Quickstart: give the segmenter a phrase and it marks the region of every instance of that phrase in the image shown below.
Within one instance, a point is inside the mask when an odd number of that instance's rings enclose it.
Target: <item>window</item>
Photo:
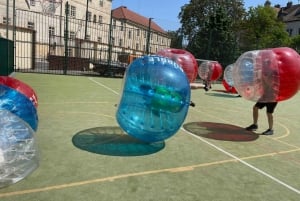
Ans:
[[[70,31],[70,39],[75,39],[75,32],[74,31]]]
[[[51,26],[50,25],[48,29],[49,35],[50,36],[54,36],[55,34],[55,28]]]
[[[136,50],[139,50],[139,43],[136,43]]]
[[[132,35],[132,33],[130,29],[128,32],[128,38],[131,39]]]
[[[73,52],[71,48],[68,48],[67,55],[68,56],[74,56],[72,55],[73,53]]]
[[[123,21],[121,22],[120,31],[122,31],[124,30],[124,22]]]
[[[34,22],[30,22],[30,20],[27,25],[27,28],[32,29],[34,29]]]
[[[56,50],[56,42],[51,43],[53,44],[50,43],[50,47],[52,50]]]
[[[99,0],[99,4],[102,8],[103,7],[103,3],[104,5],[103,0]]]
[[[88,12],[88,17],[87,15],[88,18],[89,23],[90,22],[92,17],[92,13],[90,12]]]
[[[94,23],[96,23],[97,19],[97,17],[98,16],[94,15],[93,20]]]
[[[91,36],[90,38],[90,35],[86,35],[86,39],[85,37],[86,40],[90,40]]]
[[[102,43],[102,37],[97,36],[99,37],[97,39],[98,43]]]
[[[30,0],[30,6],[35,6],[35,0]]]
[[[138,28],[137,32],[137,36],[140,36],[140,30]]]
[[[7,18],[5,17],[3,17],[3,24],[8,24],[6,23],[11,24],[11,18],[8,18],[8,22],[7,23]]]
[[[72,17],[76,17],[76,7],[71,5],[70,10],[71,10],[70,13],[71,18]]]
[[[115,43],[115,38],[113,36],[111,40],[111,45],[113,46]]]
[[[121,39],[119,39],[119,45],[121,48],[123,44],[123,40]]]
[[[288,32],[289,36],[291,36],[293,31],[293,29],[287,29],[286,31]]]
[[[114,18],[113,23],[113,28],[116,28],[116,20]]]
[[[103,23],[103,16],[99,15],[98,18],[98,22],[99,24]]]

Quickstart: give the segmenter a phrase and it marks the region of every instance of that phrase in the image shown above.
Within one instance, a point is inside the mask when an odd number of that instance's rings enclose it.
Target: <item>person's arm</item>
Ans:
[[[190,83],[190,88],[193,89],[202,89],[206,86],[204,84],[198,83]]]

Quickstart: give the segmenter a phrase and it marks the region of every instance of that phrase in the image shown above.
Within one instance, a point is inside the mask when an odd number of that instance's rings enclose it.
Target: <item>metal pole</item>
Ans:
[[[68,25],[69,5],[68,0],[65,5],[65,17],[66,15],[65,21],[66,19],[65,24],[64,38],[65,42],[65,50],[64,63],[63,74],[67,74],[67,69],[69,64],[68,63],[69,56],[68,51],[68,42],[69,38],[68,37],[69,32],[68,27],[70,25]]]
[[[9,0],[7,0],[6,3],[6,39],[8,39],[9,35],[8,30],[9,32]]]
[[[60,19],[60,23],[59,21],[60,25],[60,33],[59,38],[60,36],[60,43],[62,40],[62,36],[61,38],[62,34],[62,29],[63,31],[62,22],[63,17],[62,14],[63,10],[62,9],[63,5],[63,1],[61,1],[60,4],[60,18],[59,16]]]
[[[88,14],[89,0],[87,0],[86,3],[86,12],[85,25],[85,35],[84,39],[87,39],[87,28],[88,18]]]
[[[112,45],[113,30],[112,21],[113,21],[112,19],[113,11],[111,11],[110,21],[109,30],[109,41],[107,42],[109,42],[108,46],[109,44],[108,49],[108,66],[112,65],[111,64],[112,56],[112,49],[113,43]]]
[[[16,16],[17,18],[16,13],[16,4],[15,0],[13,0],[13,47],[14,45],[13,49],[14,47],[13,53],[14,51],[14,58],[13,67],[13,71],[15,70],[15,66],[16,62],[15,63],[16,48]]]
[[[146,54],[148,55],[150,51],[149,52],[150,47],[150,43],[151,29],[151,22],[153,18],[149,18],[148,33],[147,34],[146,49]]]

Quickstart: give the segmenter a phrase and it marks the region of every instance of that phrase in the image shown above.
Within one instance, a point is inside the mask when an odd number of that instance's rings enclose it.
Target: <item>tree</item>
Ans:
[[[181,30],[183,35],[187,38],[188,42],[187,50],[193,53],[196,58],[212,60],[217,60],[224,66],[234,62],[238,54],[238,44],[237,46],[238,38],[237,31],[241,20],[245,12],[243,6],[243,1],[237,0],[217,0],[213,1],[207,0],[190,0],[190,4],[185,4],[181,9],[179,16],[182,26]]]
[[[176,31],[168,31],[168,35],[171,39],[171,43],[170,46],[171,48],[182,49],[183,47],[183,36],[180,32],[180,29]]]
[[[285,30],[285,24],[278,19],[277,14],[273,7],[266,4],[265,6],[260,6],[253,8],[252,6],[248,11],[243,23],[243,30],[241,36],[241,47],[244,51],[248,50],[268,48],[283,46],[288,45],[290,40],[288,34]]]
[[[291,40],[290,47],[295,49],[299,54],[300,52],[300,35],[298,35],[291,38]]]

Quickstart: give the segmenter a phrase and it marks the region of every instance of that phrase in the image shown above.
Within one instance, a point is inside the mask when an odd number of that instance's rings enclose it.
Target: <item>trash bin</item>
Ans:
[[[7,76],[11,74],[14,70],[14,52],[13,41],[4,38],[0,38],[0,75],[5,76]]]

